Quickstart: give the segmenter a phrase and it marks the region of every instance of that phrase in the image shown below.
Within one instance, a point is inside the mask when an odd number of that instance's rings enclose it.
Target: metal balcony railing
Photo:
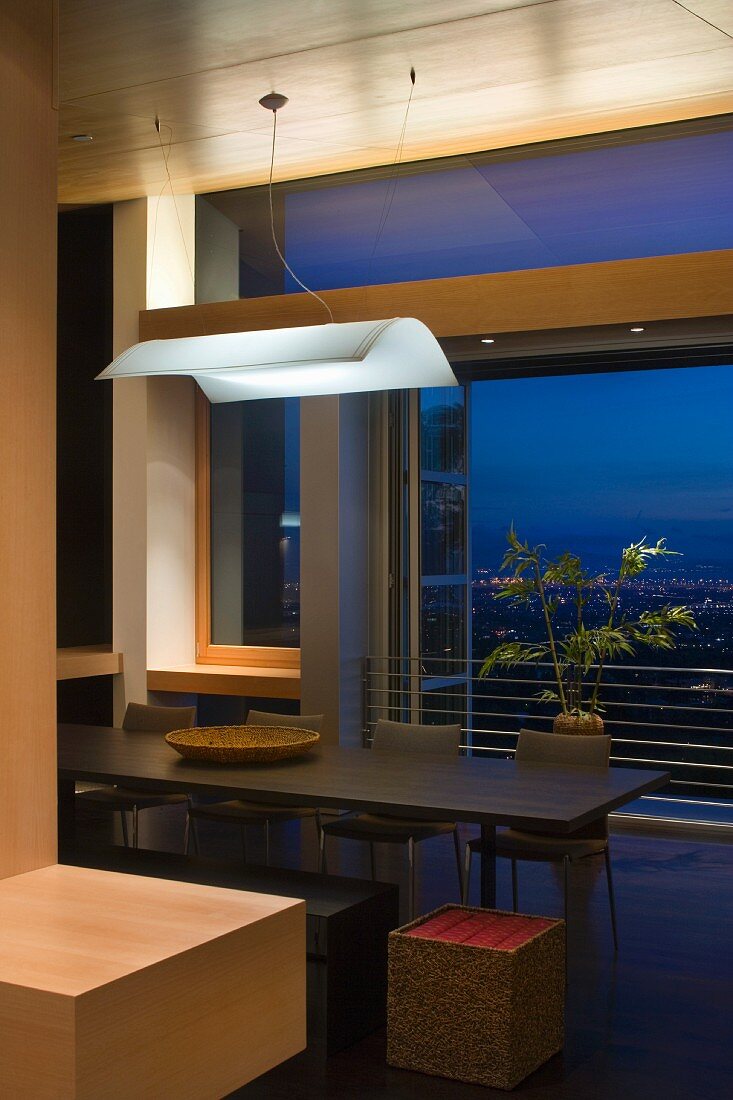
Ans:
[[[605,668],[602,695],[605,729],[612,737],[612,764],[655,767],[671,772],[670,784],[647,801],[684,803],[690,806],[733,808],[733,762],[733,671],[619,664]],[[537,694],[552,683],[551,665],[520,666],[506,674],[494,673],[484,680],[478,677],[481,661],[468,662],[446,658],[402,658],[369,655],[364,662],[363,693],[364,739],[369,744],[376,719],[440,723],[460,721],[463,729],[462,748],[469,754],[511,757],[521,727],[550,730],[557,706],[538,702]]]

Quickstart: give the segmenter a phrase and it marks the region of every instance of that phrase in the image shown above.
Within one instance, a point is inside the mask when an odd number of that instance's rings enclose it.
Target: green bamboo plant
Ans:
[[[512,574],[495,598],[515,604],[537,606],[543,618],[546,640],[539,643],[512,641],[499,644],[484,661],[479,675],[485,678],[495,667],[508,668],[521,664],[551,661],[556,687],[543,690],[537,697],[543,702],[558,702],[563,715],[586,718],[603,710],[599,697],[604,667],[608,661],[623,655],[635,655],[639,645],[668,650],[676,646],[676,632],[681,628],[696,630],[697,625],[690,609],[685,606],[664,605],[655,610],[644,611],[632,620],[620,611],[620,596],[625,582],[641,574],[654,559],[676,555],[675,551],[667,549],[665,538],[650,546],[644,538],[622,550],[617,575],[610,579],[604,574],[592,575],[582,568],[580,557],[567,552],[552,560],[544,558],[545,545],[530,546],[518,537],[512,524],[507,536],[508,546],[500,569]],[[563,586],[571,592],[575,611],[575,626],[567,634],[559,635],[555,620],[559,605],[558,597],[549,595],[548,587]],[[592,590],[602,592],[608,610],[606,621],[599,626],[587,627],[584,621],[584,610]]]

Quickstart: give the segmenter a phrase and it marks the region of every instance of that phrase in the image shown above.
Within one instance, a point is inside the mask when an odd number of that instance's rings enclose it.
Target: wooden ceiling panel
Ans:
[[[413,100],[403,154],[404,159],[492,148],[505,144],[516,133],[521,141],[593,131],[600,120],[603,124],[598,129],[614,129],[633,124],[642,114],[649,123],[670,118],[664,112],[664,103],[674,105],[674,117],[686,117],[679,113],[684,102],[695,100],[692,117],[705,114],[698,101],[710,97],[723,110],[733,109],[733,93],[716,93],[722,82],[733,75],[733,47],[694,56],[695,64],[682,68],[676,58],[663,58],[560,75],[552,78],[457,90],[449,100],[425,95]],[[355,146],[361,134],[364,144],[375,143],[380,133],[399,132],[405,104],[388,104],[328,119],[328,139]],[[283,113],[278,122],[278,136],[294,135],[316,141],[324,123]],[[258,132],[271,133],[271,125],[266,121]],[[436,128],[442,132],[439,147],[434,138]]]
[[[171,148],[169,166],[176,193],[199,193],[213,189],[225,189],[247,183],[260,183],[268,177],[271,147],[271,134],[238,132],[202,140],[178,141]],[[60,201],[78,203],[115,201],[159,193],[167,179],[160,147],[154,146],[105,154],[94,160],[94,154],[87,155],[90,146],[82,145],[68,155],[76,159],[73,172],[73,184],[62,189]],[[372,155],[334,143],[317,142],[284,136],[278,143],[278,178],[295,178],[303,174],[307,176],[365,167],[372,162]]]
[[[75,0],[60,0],[60,47],[62,56],[61,95],[64,100],[213,69],[219,69],[331,45],[347,46],[362,39],[461,20],[495,11],[533,5],[531,0],[300,0],[198,0]]]
[[[693,14],[715,26],[728,35],[733,36],[733,3],[729,0],[685,0],[684,6]]]
[[[412,64],[418,72],[403,159],[440,156],[733,110],[733,42],[724,28],[728,0],[691,0],[691,12],[671,0],[550,0],[541,3],[477,4],[468,0],[372,0],[288,0],[270,8],[262,1],[133,0],[121,6],[109,0],[62,0],[62,107],[60,197],[65,202],[104,201],[155,192],[163,178],[162,158],[152,123],[157,113],[173,130],[170,168],[178,189],[202,191],[255,184],[267,179],[270,120],[256,100],[273,87],[291,97],[280,117],[276,179],[295,178],[391,163],[402,124]],[[93,132],[94,145],[78,146],[68,140],[72,132]]]

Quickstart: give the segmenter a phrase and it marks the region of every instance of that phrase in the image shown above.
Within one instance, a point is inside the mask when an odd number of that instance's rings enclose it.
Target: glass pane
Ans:
[[[423,692],[421,699],[421,723],[437,725],[450,724],[459,722],[465,727],[467,720],[467,683],[451,684],[436,690],[428,690]],[[465,744],[465,732],[461,739]]]
[[[423,389],[420,393],[420,417],[421,469],[425,471],[461,474],[465,473],[465,393],[462,387],[436,387]]]
[[[274,217],[289,265],[309,287],[318,290],[531,269],[733,247],[733,207],[730,202],[733,138],[729,130],[690,134],[669,126],[656,129],[653,141],[633,130],[584,142],[571,139],[544,144],[541,150],[516,148],[452,157],[439,168],[435,162],[402,163],[398,184],[381,168],[352,173],[345,183],[331,176],[275,186]],[[300,291],[299,285],[281,266],[271,246],[267,199],[260,189],[252,187],[197,196],[196,292],[199,301]]]
[[[212,405],[211,410],[211,642],[218,645],[293,647],[299,646],[299,574],[300,570],[299,461],[299,402],[295,398]]]
[[[465,669],[458,663],[466,659],[466,633],[465,628],[466,590],[464,585],[428,585],[421,588],[421,657],[424,662],[424,675],[441,676],[464,673]]]
[[[733,369],[730,365],[696,367],[488,381],[474,384],[472,391],[473,442],[471,475],[474,655],[481,659],[501,640],[534,641],[544,636],[542,621],[534,609],[493,598],[510,523],[529,544],[546,543],[548,557],[568,550],[579,555],[588,571],[615,575],[621,548],[645,536],[653,543],[662,536],[679,556],[654,560],[646,572],[624,584],[623,610],[630,618],[666,603],[691,606],[700,627],[698,632],[679,630],[675,650],[640,649],[635,657],[618,656],[616,663],[727,669],[733,667],[733,615],[730,610],[733,581],[733,522],[731,518],[733,471],[733,436],[730,429],[730,410],[733,405]],[[613,446],[558,447],[558,425],[573,425],[592,408],[594,440],[613,440]],[[595,589],[585,610],[588,627],[604,622],[608,610],[602,592]],[[552,594],[566,600],[558,609],[561,631],[572,623],[567,592],[556,590]],[[643,440],[654,441],[648,453]]]
[[[424,481],[422,485],[422,541],[421,545],[422,561],[421,568],[423,577],[465,573],[465,520],[466,486]]]

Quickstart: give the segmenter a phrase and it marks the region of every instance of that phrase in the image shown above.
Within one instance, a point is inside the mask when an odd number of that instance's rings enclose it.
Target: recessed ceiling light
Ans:
[[[635,326],[630,328],[631,333],[641,333],[645,331],[644,327],[642,326]]]
[[[93,136],[90,134],[76,134],[71,137],[71,140],[80,143],[88,143],[93,141]]]
[[[484,344],[492,344],[496,341],[492,338],[482,338],[481,341]]]

